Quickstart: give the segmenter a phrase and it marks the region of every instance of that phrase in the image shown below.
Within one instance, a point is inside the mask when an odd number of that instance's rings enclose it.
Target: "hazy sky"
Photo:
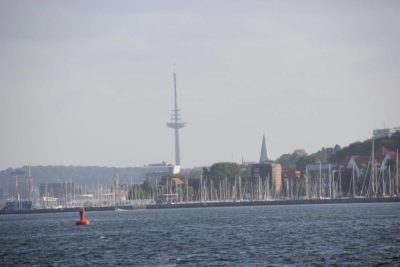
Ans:
[[[174,160],[174,131],[166,127],[173,104],[173,64],[176,64],[179,104],[188,126],[180,131],[182,165],[186,167],[208,165],[218,161],[255,161],[259,159],[262,135],[265,131],[269,156],[274,159],[297,148],[303,148],[312,153],[324,146],[344,145],[369,138],[373,128],[400,126],[400,1],[138,1],[0,1],[0,169],[25,165],[74,165],[139,166],[150,163]]]

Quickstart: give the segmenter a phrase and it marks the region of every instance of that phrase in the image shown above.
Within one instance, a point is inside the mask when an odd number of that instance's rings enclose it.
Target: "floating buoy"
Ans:
[[[76,225],[89,225],[90,223],[90,221],[85,219],[86,220],[81,221],[83,220],[77,221],[76,220]]]
[[[79,210],[80,216],[80,220],[75,222],[77,226],[78,225],[89,225],[90,223],[90,221],[85,218],[85,212],[83,208],[80,208],[80,212]]]

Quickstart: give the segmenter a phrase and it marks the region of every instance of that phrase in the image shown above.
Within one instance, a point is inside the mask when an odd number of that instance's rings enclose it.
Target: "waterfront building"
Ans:
[[[62,205],[66,206],[66,204],[72,200],[76,195],[81,193],[79,189],[75,188],[75,184],[73,182],[69,182],[61,183],[63,182],[59,182],[57,183],[41,183],[39,186],[39,195],[40,199],[46,203],[50,201],[51,202],[57,201],[57,205]]]
[[[256,186],[255,187],[257,192],[257,196],[258,200],[264,200],[272,198],[280,198],[281,194],[282,184],[282,169],[280,164],[276,163],[260,163],[256,164],[251,164],[251,177],[253,182]]]
[[[156,184],[162,180],[164,178],[169,176],[170,175],[175,175],[180,173],[180,166],[177,166],[164,161],[160,163],[150,164],[146,166],[142,167],[145,175],[145,180],[149,181],[152,184]]]
[[[44,196],[40,199],[40,208],[60,208],[63,207],[59,204],[58,199],[59,198]]]
[[[282,185],[282,169],[280,164],[276,163],[271,163],[271,167],[272,179],[274,188],[274,194],[277,195],[281,193]]]
[[[23,169],[21,168],[22,169],[17,169],[11,170],[8,174],[6,178],[6,183],[4,184],[6,189],[4,193],[4,197],[5,199],[14,200],[18,200],[26,199],[28,198],[27,185],[27,181],[24,177],[25,173]]]
[[[381,138],[390,137],[394,134],[396,133],[400,133],[400,126],[392,128],[374,129],[373,132],[373,137],[376,138]]]
[[[395,166],[390,167],[390,162],[395,160],[397,156],[397,153],[389,150],[382,146],[375,150],[373,155],[374,163],[372,161],[372,155],[353,155],[343,160],[340,165],[341,185],[341,190],[344,196],[359,195],[363,195],[366,191],[371,190],[376,187],[374,191],[374,195],[393,195],[397,188],[398,187],[397,182],[393,177],[395,173]],[[348,192],[354,192],[351,194]]]
[[[344,168],[353,170],[354,168],[354,171],[357,176],[357,177],[361,177],[364,173],[364,171],[367,167],[370,162],[371,157],[369,156],[367,156],[353,155],[343,160],[341,166],[344,166]]]
[[[8,211],[29,210],[33,209],[32,208],[32,201],[28,200],[22,201],[23,200],[19,200],[17,201],[7,201],[5,204],[5,210]]]

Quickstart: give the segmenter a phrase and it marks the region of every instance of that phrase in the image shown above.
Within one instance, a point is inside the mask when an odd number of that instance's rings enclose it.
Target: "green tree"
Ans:
[[[210,169],[210,175],[213,181],[220,181],[226,178],[227,178],[230,183],[234,183],[236,177],[240,175],[241,170],[241,166],[239,164],[230,162],[219,162],[221,163],[216,163],[211,166]]]
[[[284,168],[293,170],[298,169],[302,169],[303,165],[305,166],[304,164],[307,160],[308,155],[306,151],[303,149],[295,149],[292,154],[283,154],[278,160],[278,161],[282,166]]]

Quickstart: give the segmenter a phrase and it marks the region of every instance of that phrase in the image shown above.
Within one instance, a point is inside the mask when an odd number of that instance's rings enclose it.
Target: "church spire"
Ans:
[[[260,159],[260,163],[264,163],[269,161],[267,153],[267,151],[265,137],[265,132],[263,135],[261,150]]]

